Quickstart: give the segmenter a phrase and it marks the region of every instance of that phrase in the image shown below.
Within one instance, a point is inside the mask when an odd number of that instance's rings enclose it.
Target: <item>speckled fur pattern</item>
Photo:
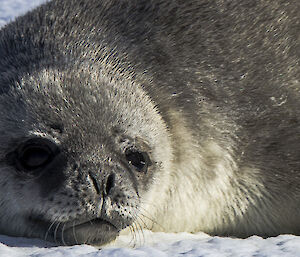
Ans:
[[[300,53],[300,2],[296,0],[242,0],[197,0],[54,0],[43,5],[5,26],[0,32],[0,232],[8,235],[38,237],[67,244],[81,243],[102,244],[113,240],[120,231],[143,229],[170,232],[186,231],[191,232],[203,231],[212,235],[245,237],[253,235],[274,236],[283,233],[300,234],[300,79],[299,57]],[[6,160],[7,155],[25,141],[34,137],[44,138],[54,143],[61,151],[60,159],[37,176],[22,173]],[[149,153],[152,164],[146,174],[137,173],[126,164],[124,154],[129,145]],[[114,234],[109,227],[82,228],[74,225],[100,217],[111,223],[118,230]],[[109,195],[103,195],[110,174],[114,174],[114,186]]]

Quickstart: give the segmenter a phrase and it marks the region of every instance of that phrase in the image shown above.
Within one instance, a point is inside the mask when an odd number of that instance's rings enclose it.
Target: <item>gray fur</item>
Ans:
[[[109,242],[128,226],[149,228],[155,231],[202,231],[212,234],[244,237],[252,235],[273,236],[282,233],[300,234],[300,90],[299,56],[300,52],[300,2],[296,0],[283,1],[239,0],[171,0],[56,0],[45,4],[4,27],[0,32],[0,183],[2,192],[0,198],[0,231],[9,235],[39,237],[67,244],[82,243],[101,244]],[[17,170],[9,155],[32,137],[46,138],[59,148],[60,153],[40,174],[26,174]],[[135,172],[126,161],[124,154],[129,145],[149,154],[152,163],[147,173]],[[109,175],[114,177],[110,192],[105,193]],[[97,218],[99,223],[92,226],[79,224]]]

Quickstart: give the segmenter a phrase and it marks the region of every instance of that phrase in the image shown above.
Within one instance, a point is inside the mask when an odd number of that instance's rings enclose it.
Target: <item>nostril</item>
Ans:
[[[105,190],[107,196],[109,194],[111,190],[115,185],[115,176],[114,174],[110,174],[107,179]]]
[[[99,193],[100,195],[100,186],[98,181],[95,177],[90,171],[89,174],[89,175],[96,191],[98,195]]]

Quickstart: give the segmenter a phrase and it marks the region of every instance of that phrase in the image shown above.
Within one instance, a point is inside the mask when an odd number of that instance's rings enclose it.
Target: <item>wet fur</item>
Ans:
[[[149,147],[155,164],[148,178],[143,178],[134,186],[129,183],[123,192],[137,198],[132,188],[137,186],[141,199],[131,201],[134,211],[125,213],[141,227],[167,232],[202,231],[215,235],[246,237],[251,235],[272,236],[284,233],[300,234],[300,154],[300,72],[299,68],[300,42],[300,4],[297,0],[281,1],[244,0],[184,1],[134,0],[130,1],[102,0],[74,1],[52,1],[38,8],[4,27],[0,33],[0,82],[1,88],[0,143],[0,159],[4,159],[5,154],[21,140],[31,135],[47,137],[73,151],[78,162],[91,161],[96,170],[104,165],[104,159],[113,158],[112,163],[119,163],[108,147],[117,144],[111,140],[125,135],[137,141],[141,140]],[[15,178],[13,170],[2,160],[0,182],[6,193],[0,195],[0,232],[14,235],[41,236],[45,233],[31,231],[22,218],[25,212],[43,213],[49,219],[61,219],[61,212],[67,201],[80,201],[76,198],[62,198],[56,194],[66,189],[61,186],[48,188],[50,193],[62,201],[39,207],[41,199],[28,206],[26,196],[40,192],[37,180],[27,182],[19,189],[24,182]],[[59,171],[67,177],[68,185],[73,185],[73,169]],[[57,128],[64,127],[63,132],[57,134]],[[7,223],[15,225],[9,229]],[[44,197],[50,196],[47,190]],[[55,176],[53,184],[57,185]]]

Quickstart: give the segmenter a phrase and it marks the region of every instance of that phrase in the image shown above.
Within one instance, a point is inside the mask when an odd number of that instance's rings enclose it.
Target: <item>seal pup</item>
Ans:
[[[84,243],[102,245],[115,239],[122,230],[146,228],[156,231],[174,232],[185,231],[191,232],[202,231],[213,235],[245,237],[252,235],[273,236],[283,233],[300,234],[300,122],[300,73],[299,66],[300,2],[296,0],[277,0],[273,1],[253,0],[210,1],[206,0],[55,0],[46,3],[2,28],[0,34],[0,232],[12,236],[37,237],[67,245]]]

